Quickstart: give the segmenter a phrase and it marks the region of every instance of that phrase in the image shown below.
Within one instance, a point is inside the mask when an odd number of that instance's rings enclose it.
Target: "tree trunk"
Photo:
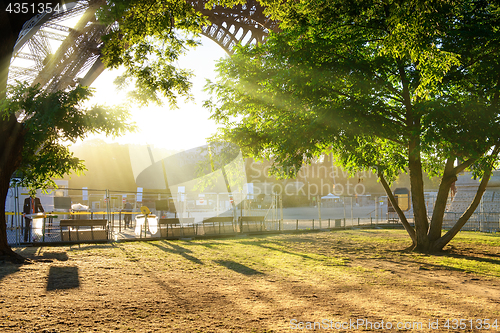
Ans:
[[[434,207],[433,213],[430,226],[429,235],[429,240],[431,243],[434,242],[441,237],[441,233],[443,221],[444,214],[445,212],[449,194],[449,191],[453,182],[457,180],[457,178],[454,167],[454,159],[450,158],[446,161],[445,167],[439,188],[438,193]]]
[[[432,243],[431,251],[435,252],[441,251],[456,235],[462,228],[469,219],[474,212],[478,206],[480,202],[489,180],[492,172],[492,168],[491,168],[485,172],[479,186],[475,196],[472,202],[467,209],[458,220],[454,226],[444,235]]]
[[[0,256],[14,262],[23,262],[24,258],[12,251],[7,241],[5,210],[5,204],[6,198],[9,188],[11,176],[20,165],[22,158],[22,150],[24,142],[24,135],[22,125],[18,123],[15,117],[12,115],[6,118],[0,117]],[[10,14],[6,11],[7,4],[13,2],[7,2],[0,0],[0,101],[5,98],[8,76],[11,59],[15,44],[25,22],[32,18],[36,14],[29,11],[28,13]],[[42,1],[26,1],[26,3],[33,4],[43,3]]]
[[[425,203],[423,180],[420,152],[420,143],[418,139],[410,140],[409,149],[409,167],[410,177],[411,195],[414,215],[414,219],[416,239],[416,245],[415,250],[422,252],[428,252],[430,243],[429,244],[428,233],[429,226]]]
[[[13,262],[23,262],[24,258],[13,252],[11,248],[8,244],[7,235],[7,223],[5,213],[5,203],[10,184],[11,176],[20,165],[22,160],[22,150],[24,142],[24,133],[22,125],[18,123],[14,115],[11,115],[5,119],[0,118],[0,257],[7,259]]]
[[[7,229],[6,231],[7,224],[5,216],[5,204],[0,205],[0,259],[6,260],[10,261],[14,263],[23,263],[26,259],[12,250],[7,241]],[[0,201],[5,202],[9,186],[5,186],[5,177],[2,175],[0,175]]]
[[[404,214],[401,210],[393,194],[382,173],[379,170],[378,175],[381,183],[384,188],[389,200],[396,211],[404,227],[412,240],[413,244],[412,246],[415,247],[416,243],[416,238],[415,231],[408,222],[405,215]]]

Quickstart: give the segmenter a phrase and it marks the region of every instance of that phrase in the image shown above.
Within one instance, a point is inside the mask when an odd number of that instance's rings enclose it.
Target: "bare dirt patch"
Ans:
[[[398,323],[414,326],[403,331],[435,332],[444,331],[469,332],[478,331],[480,320],[489,319],[490,326],[497,319],[498,327],[489,331],[500,331],[500,237],[496,235],[464,234],[454,242],[445,255],[429,256],[401,251],[409,244],[404,231],[384,230],[356,230],[207,240],[138,242],[64,247],[20,248],[16,251],[32,259],[33,264],[23,265],[0,263],[0,332],[288,332],[295,328],[316,326],[318,331],[374,331],[376,327],[369,324],[353,326],[352,322],[360,320],[377,325],[384,323],[384,331],[397,331]],[[452,319],[464,319],[466,327],[453,329]],[[429,322],[438,324],[439,329],[429,329]],[[449,318],[449,328],[444,326]]]

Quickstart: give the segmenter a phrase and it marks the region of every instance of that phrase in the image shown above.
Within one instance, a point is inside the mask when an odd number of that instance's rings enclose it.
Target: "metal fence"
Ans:
[[[461,230],[473,231],[488,232],[500,232],[500,212],[476,212],[472,214],[472,215],[464,226]],[[449,229],[453,227],[453,226],[463,213],[446,212],[443,221],[443,229]]]
[[[160,218],[153,214],[148,216],[135,212],[131,213],[131,223],[127,225],[123,214],[120,220],[119,213],[113,212],[111,221],[99,218],[98,214],[93,214],[89,220],[76,218],[53,220],[49,217],[34,219],[30,230],[31,236],[31,241],[23,241],[24,229],[8,227],[9,242],[15,245],[62,242],[85,242],[118,241],[137,239],[170,238],[169,239],[217,236],[229,236],[244,233],[265,233],[312,230],[339,229],[371,225],[375,226],[388,223],[382,220],[354,218],[354,220],[342,218],[334,219],[288,219],[280,220],[266,219],[264,215],[242,216],[235,218],[231,216],[213,217],[200,222],[194,222],[194,218],[181,219],[177,218]]]
[[[270,202],[257,204],[251,200],[246,200],[245,195],[241,193],[190,193],[130,192],[93,189],[81,189],[61,188],[45,193],[38,191],[36,197],[40,199],[44,212],[33,214],[25,212],[24,206],[29,197],[28,190],[23,188],[11,188],[6,203],[7,237],[9,244],[16,245],[34,243],[61,242],[97,241],[157,237],[184,237],[214,233],[204,221],[214,217],[234,217],[232,232],[241,232],[239,218],[256,215],[263,216],[267,229],[270,221],[277,221],[277,201],[274,197]],[[144,207],[148,208],[148,215],[144,215]],[[229,231],[228,226],[219,229]],[[244,226],[249,221],[243,221]]]
[[[356,197],[342,197],[337,202],[312,205],[305,207],[283,207],[281,199],[278,195],[273,195],[264,202],[240,193],[182,193],[132,192],[91,189],[80,189],[60,188],[47,194],[37,193],[45,212],[34,215],[28,220],[23,215],[23,204],[28,195],[26,189],[12,188],[7,203],[7,230],[8,242],[12,245],[41,243],[114,241],[138,239],[207,237],[217,235],[235,235],[241,233],[287,232],[287,231],[344,228],[391,223],[399,223],[397,216],[387,214],[387,205],[378,200],[356,202]],[[500,232],[500,213],[475,213],[463,229],[493,232]],[[458,213],[446,213],[443,229],[450,228],[459,217]],[[409,211],[406,216],[411,221],[413,212]],[[150,212],[141,211],[145,206]]]

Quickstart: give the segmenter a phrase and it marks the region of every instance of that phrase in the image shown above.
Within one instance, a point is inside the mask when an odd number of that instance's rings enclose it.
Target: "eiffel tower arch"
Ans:
[[[42,13],[34,17],[30,21],[26,22],[16,44],[9,71],[9,84],[16,80],[29,82],[33,85],[38,84],[47,91],[61,90],[79,83],[88,86],[104,71],[104,66],[100,60],[100,50],[103,45],[101,37],[110,31],[111,27],[100,24],[95,17],[95,13],[103,0],[79,0],[68,4],[62,11],[49,13]],[[209,18],[211,25],[202,27],[202,34],[215,42],[225,50],[228,54],[232,54],[234,46],[239,43],[245,45],[253,43],[262,43],[269,32],[277,30],[277,24],[266,16],[263,11],[263,7],[255,0],[247,0],[246,4],[236,6],[232,8],[216,7],[209,9],[204,8],[207,0],[186,0],[196,9]],[[78,20],[74,26],[67,25],[70,21],[74,24],[74,20]]]
[[[191,0],[190,3],[200,12],[209,18],[211,25],[202,27],[203,35],[211,39],[223,48],[228,54],[232,54],[234,46],[239,43],[244,45],[263,42],[269,31],[276,31],[278,27],[276,22],[272,20],[264,14],[264,8],[255,0],[247,0],[246,4],[228,8],[218,6],[211,9],[205,9],[206,0]]]

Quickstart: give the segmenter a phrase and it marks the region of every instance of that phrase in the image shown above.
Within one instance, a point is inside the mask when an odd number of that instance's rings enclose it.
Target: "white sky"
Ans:
[[[149,144],[159,148],[164,148],[174,150],[185,150],[205,144],[207,138],[216,132],[217,126],[214,121],[209,119],[210,111],[202,107],[203,101],[209,97],[203,90],[207,78],[215,81],[215,62],[226,55],[225,51],[214,42],[202,36],[202,45],[191,51],[179,60],[179,66],[193,70],[195,75],[193,79],[192,94],[195,100],[184,103],[184,98],[178,100],[178,109],[171,109],[167,103],[160,107],[156,106],[140,107],[134,106],[130,108],[134,121],[138,127],[138,131],[115,139],[96,136],[108,142],[117,142],[123,144]],[[117,89],[113,82],[119,71],[105,70],[94,82],[91,87],[97,89],[91,103],[112,105],[122,103],[125,99],[126,93]],[[97,137],[93,136],[87,140]]]

